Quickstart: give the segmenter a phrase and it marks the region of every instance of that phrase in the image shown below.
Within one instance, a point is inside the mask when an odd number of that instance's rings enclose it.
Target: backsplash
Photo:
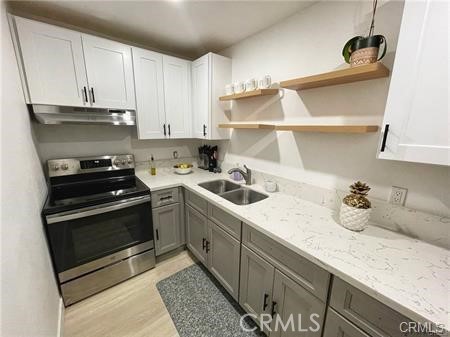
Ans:
[[[379,199],[369,197],[372,204],[372,210],[370,221],[378,226],[416,238],[444,248],[450,249],[450,218],[434,215],[405,207],[394,205]],[[265,181],[270,180],[274,181],[278,184],[277,191],[284,193],[303,199],[334,210],[338,214],[340,207],[341,201],[348,192],[339,190],[332,190],[308,184],[287,179],[255,170],[252,170],[253,182],[263,186]],[[222,167],[224,170],[232,167],[224,163]]]
[[[200,144],[200,141],[195,139],[179,139],[141,140],[137,139],[136,127],[99,125],[44,125],[33,122],[33,127],[35,131],[35,141],[41,161],[44,162],[49,159],[60,158],[67,158],[83,156],[91,156],[105,154],[118,154],[129,153],[134,154],[136,161],[144,161],[149,160],[152,154],[156,160],[169,159],[173,159],[173,152],[177,151],[179,158],[186,157],[191,157],[197,154],[197,148]]]

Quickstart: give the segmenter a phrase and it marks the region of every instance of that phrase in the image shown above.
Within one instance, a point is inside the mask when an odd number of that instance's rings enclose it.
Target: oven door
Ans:
[[[60,282],[64,282],[95,270],[101,268],[142,252],[153,248],[153,231],[150,196],[146,195],[103,204],[46,216],[47,232],[55,265]]]

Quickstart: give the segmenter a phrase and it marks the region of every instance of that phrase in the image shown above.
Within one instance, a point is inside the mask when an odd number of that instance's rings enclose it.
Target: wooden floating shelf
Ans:
[[[302,90],[348,83],[373,79],[386,77],[389,76],[389,69],[385,67],[381,62],[371,64],[329,72],[311,76],[298,78],[281,82],[280,85],[283,88],[295,90]]]
[[[219,100],[222,101],[236,100],[254,97],[265,96],[270,95],[274,95],[278,94],[279,90],[280,89],[259,89],[257,90],[244,92],[242,93],[223,96],[219,97]]]
[[[374,125],[279,125],[265,124],[233,123],[227,124],[219,124],[219,128],[247,129],[261,129],[283,131],[306,132],[329,133],[372,133],[378,131],[378,126]]]
[[[224,128],[243,129],[262,129],[273,130],[275,129],[275,125],[265,124],[259,124],[239,123],[230,123],[228,124],[219,124],[218,127],[220,128]]]
[[[369,133],[378,131],[378,126],[374,125],[277,125],[274,130],[283,131],[308,132],[331,133]]]

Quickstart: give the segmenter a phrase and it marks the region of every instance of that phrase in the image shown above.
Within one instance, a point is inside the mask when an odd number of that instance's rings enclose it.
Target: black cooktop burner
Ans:
[[[140,179],[133,175],[133,176],[118,177],[66,183],[49,186],[49,195],[44,206],[43,211],[44,215],[52,214],[113,201],[128,198],[149,194],[150,190]]]

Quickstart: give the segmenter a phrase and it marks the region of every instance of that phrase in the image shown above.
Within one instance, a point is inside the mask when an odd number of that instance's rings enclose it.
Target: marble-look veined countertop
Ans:
[[[173,187],[182,186],[194,192],[277,241],[387,305],[404,315],[420,322],[428,321],[437,324],[442,324],[450,331],[450,252],[445,249],[372,225],[362,232],[353,232],[341,227],[337,221],[337,214],[332,210],[287,194],[265,192],[261,185],[252,185],[251,188],[269,195],[267,199],[245,206],[236,205],[199,186],[198,183],[217,179],[228,179],[227,173],[215,174],[195,168],[193,173],[186,175],[176,175],[171,168],[158,168],[156,176],[151,176],[148,169],[138,167],[135,174],[153,191]]]

